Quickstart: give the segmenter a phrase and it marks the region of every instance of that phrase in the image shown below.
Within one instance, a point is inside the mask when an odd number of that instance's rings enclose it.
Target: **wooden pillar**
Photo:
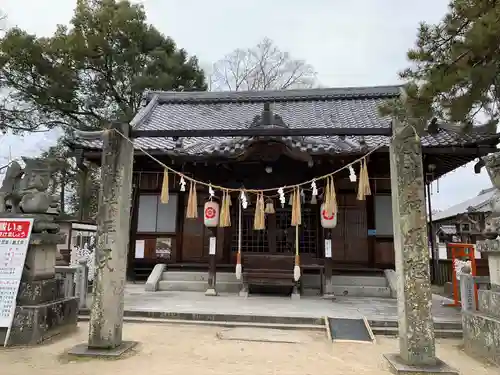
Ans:
[[[375,257],[376,237],[375,209],[375,188],[374,184],[371,184],[371,188],[372,194],[366,197],[366,205],[367,225],[368,233],[367,240],[368,262],[368,267],[375,268],[376,261]]]
[[[324,232],[325,234],[323,243],[323,247],[324,251],[323,252],[325,268],[325,273],[324,280],[323,295],[328,296],[334,297],[333,287],[332,280],[333,272],[332,245],[333,247],[332,240],[332,229],[325,229]],[[327,247],[328,242],[329,240],[329,250]]]
[[[218,247],[217,240],[217,228],[207,228],[210,234],[209,251],[209,264],[208,283],[208,287],[205,293],[206,296],[217,296],[216,285],[216,268],[217,260],[216,262],[217,245]]]
[[[395,373],[408,373],[408,366],[416,373],[426,373],[431,369],[436,374],[450,369],[442,362],[437,359],[435,353],[435,339],[432,312],[432,296],[429,269],[428,235],[426,223],[426,207],[424,195],[424,178],[422,162],[422,153],[420,141],[413,128],[393,121],[393,136],[390,143],[390,160],[395,254],[396,260],[398,311],[399,343],[399,354],[385,355]]]

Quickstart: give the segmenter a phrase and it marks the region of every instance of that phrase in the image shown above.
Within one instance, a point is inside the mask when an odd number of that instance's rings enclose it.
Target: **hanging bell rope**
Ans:
[[[265,228],[265,214],[264,199],[263,194],[261,191],[258,195],[255,208],[254,225],[254,230],[264,230]]]
[[[168,204],[169,200],[169,180],[168,171],[166,168],[164,171],[162,186],[160,198],[161,203],[164,204]]]
[[[293,226],[297,226],[301,225],[301,198],[299,189],[298,187],[293,191],[292,198],[292,210],[291,225]]]
[[[295,254],[294,275],[294,279],[296,282],[300,280],[301,274],[300,264],[299,243],[299,225],[295,226]]]
[[[242,204],[238,204],[238,239],[237,258],[236,262],[235,275],[237,280],[241,280],[242,274],[241,254],[242,244]]]
[[[191,219],[195,219],[198,217],[197,200],[196,183],[191,181],[190,186],[188,198],[187,209],[186,218]]]

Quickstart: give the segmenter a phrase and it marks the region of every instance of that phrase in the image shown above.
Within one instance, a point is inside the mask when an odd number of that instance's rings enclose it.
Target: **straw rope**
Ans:
[[[266,192],[272,192],[281,188],[285,190],[296,191],[294,190],[305,185],[309,185],[314,181],[318,181],[326,179],[352,166],[361,162],[374,152],[383,147],[383,144],[374,148],[362,156],[352,162],[347,164],[336,170],[327,174],[296,184],[280,186],[275,188],[255,189],[245,189],[246,193],[260,194]],[[197,180],[182,173],[165,164],[149,153],[143,148],[135,144],[132,140],[116,129],[111,129],[114,131],[151,159],[170,172],[184,178],[184,179],[193,183],[212,188],[228,192],[240,192],[241,188],[230,188]]]

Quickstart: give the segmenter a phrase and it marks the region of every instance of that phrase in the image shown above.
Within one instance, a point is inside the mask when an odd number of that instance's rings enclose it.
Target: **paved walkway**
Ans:
[[[334,301],[322,299],[318,297],[304,297],[297,301],[286,297],[275,297],[251,296],[243,298],[233,294],[224,294],[214,297],[206,296],[202,293],[192,292],[144,292],[144,284],[127,284],[125,298],[125,309],[131,311],[165,312],[172,313],[246,315],[318,318],[326,316],[347,317],[365,317],[370,320],[397,320],[397,301],[392,299],[353,297],[339,297]],[[449,301],[442,296],[433,295],[433,314],[436,322],[451,322],[462,321],[458,309],[442,306],[443,301]]]

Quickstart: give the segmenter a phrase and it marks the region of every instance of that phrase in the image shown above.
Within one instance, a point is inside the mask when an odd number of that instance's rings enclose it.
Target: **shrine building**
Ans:
[[[295,251],[295,230],[291,225],[292,215],[291,194],[286,193],[284,205],[279,198],[278,188],[312,180],[337,170],[367,154],[366,161],[370,192],[364,199],[358,199],[359,166],[341,171],[333,176],[336,193],[336,227],[323,229],[320,209],[325,187],[323,181],[317,180],[317,198],[309,184],[301,189],[301,224],[298,232],[300,260],[303,274],[323,289],[325,275],[353,274],[380,277],[385,269],[394,269],[394,255],[389,152],[388,146],[391,135],[391,119],[379,115],[378,108],[384,101],[400,95],[401,86],[310,89],[279,91],[231,92],[146,92],[142,107],[130,124],[135,147],[130,235],[127,276],[132,280],[145,280],[156,264],[167,263],[167,273],[208,273],[210,237],[216,236],[215,265],[219,287],[223,288],[228,279],[220,275],[234,274],[239,247],[243,273],[255,273],[261,287],[286,285],[285,279],[292,279]],[[466,135],[439,128],[433,133],[421,137],[426,185],[463,165],[496,150],[499,138],[478,128]],[[213,229],[204,225],[205,205],[210,195],[206,185],[196,184],[197,218],[186,218],[190,183],[170,172],[168,204],[162,203],[161,196],[164,168],[158,161],[183,175],[205,183],[232,189],[277,189],[264,194],[266,206],[272,202],[272,209],[266,210],[264,230],[254,230],[254,214],[258,202],[256,194],[247,194],[248,205],[241,213],[241,242],[239,242],[239,192],[231,192],[230,226]],[[101,141],[75,140],[73,146],[87,162],[101,164]],[[247,129],[252,136],[223,137],[223,129]],[[267,129],[296,129],[292,136],[275,136]],[[161,131],[179,130],[180,137],[161,137]],[[325,238],[331,238],[331,258],[325,258]],[[213,137],[205,131],[200,137],[196,131],[219,130]],[[222,192],[215,188],[215,198],[220,200]]]

